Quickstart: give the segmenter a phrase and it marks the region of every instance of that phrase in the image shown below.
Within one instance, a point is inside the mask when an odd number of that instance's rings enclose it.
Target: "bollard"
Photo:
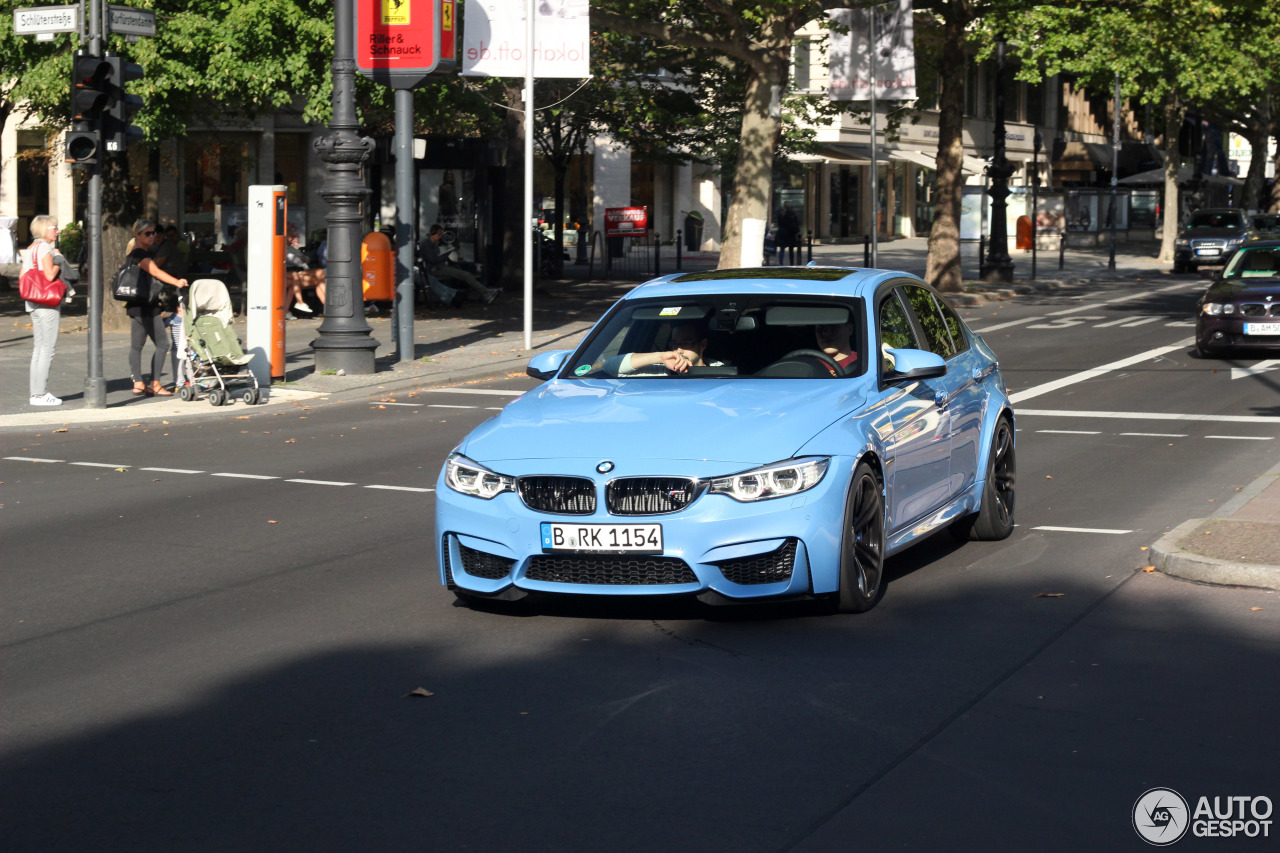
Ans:
[[[659,234],[655,231],[654,236],[654,275],[656,276],[661,275],[660,266],[660,249],[661,243]]]
[[[985,239],[985,235],[980,233],[978,259],[979,277],[981,277],[985,271],[985,248],[986,244]]]
[[[813,231],[811,230],[807,233],[808,241],[807,262],[813,262]]]
[[[1065,231],[1062,231],[1059,236],[1060,249],[1059,252],[1059,270],[1064,269],[1064,263],[1066,236]]]
[[[677,232],[675,244],[676,256],[676,271],[683,271],[682,262],[683,234],[682,229],[678,229]]]
[[[870,253],[870,236],[864,233],[864,267],[868,268],[871,266]]]

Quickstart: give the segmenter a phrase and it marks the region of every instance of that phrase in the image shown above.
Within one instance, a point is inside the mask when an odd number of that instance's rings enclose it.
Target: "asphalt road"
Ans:
[[[957,545],[944,535],[890,561],[887,597],[865,616],[824,616],[805,606],[715,610],[684,602],[578,601],[491,612],[459,607],[439,584],[431,552],[433,487],[440,462],[458,439],[533,380],[513,378],[220,421],[6,433],[4,461],[0,808],[6,850],[412,850],[555,851],[1100,850],[1146,849],[1131,826],[1133,802],[1150,787],[1169,786],[1188,796],[1265,795],[1280,803],[1277,665],[1280,654],[1280,604],[1273,593],[1199,586],[1144,572],[1144,548],[1185,519],[1206,514],[1280,459],[1280,371],[1249,372],[1267,358],[1207,362],[1190,356],[1190,309],[1200,282],[1172,277],[1158,285],[1131,281],[984,305],[961,312],[996,348],[1018,408],[1018,531],[1006,542]],[[1268,849],[1267,840],[1187,838],[1178,849]]]

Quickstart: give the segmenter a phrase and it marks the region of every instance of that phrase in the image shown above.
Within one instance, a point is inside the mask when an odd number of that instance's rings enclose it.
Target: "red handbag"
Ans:
[[[49,280],[39,267],[35,266],[21,275],[19,285],[20,298],[43,307],[55,307],[60,305],[65,297],[66,289],[66,284],[60,279]]]

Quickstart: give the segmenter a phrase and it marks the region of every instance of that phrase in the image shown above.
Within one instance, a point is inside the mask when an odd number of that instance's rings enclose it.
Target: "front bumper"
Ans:
[[[622,517],[610,514],[601,506],[591,515],[561,515],[531,510],[515,493],[506,493],[488,501],[453,492],[442,480],[438,483],[435,540],[441,583],[453,589],[481,596],[509,597],[513,590],[548,593],[604,595],[659,595],[716,593],[728,599],[749,600],[828,593],[838,589],[838,571],[845,496],[854,463],[834,457],[821,483],[799,495],[743,504],[725,495],[703,494],[678,513]],[[662,525],[663,549],[661,554],[543,551],[540,530],[542,521],[593,524],[645,523]],[[598,493],[603,494],[603,481],[597,481]],[[662,474],[686,474],[667,470]]]
[[[1274,318],[1254,318],[1237,315],[1228,316],[1216,315],[1207,315],[1202,313],[1197,316],[1196,331],[1196,342],[1203,349],[1214,350],[1272,348],[1280,348],[1280,335],[1245,334],[1245,324],[1262,322],[1275,323],[1280,321]]]

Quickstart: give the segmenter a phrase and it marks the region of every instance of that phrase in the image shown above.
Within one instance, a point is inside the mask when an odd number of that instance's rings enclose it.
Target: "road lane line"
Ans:
[[[1171,421],[1204,421],[1220,423],[1243,423],[1280,424],[1280,416],[1209,415],[1195,414],[1112,411],[1083,411],[1027,409],[1015,409],[1016,416],[1036,416],[1144,420]]]
[[[1272,437],[1268,436],[1254,436],[1232,435],[1206,435],[1205,438],[1210,439],[1235,440],[1272,440]]]
[[[488,389],[456,388],[433,388],[431,389],[423,389],[424,392],[431,393],[447,393],[510,396],[520,396],[527,392],[518,390]]]
[[[974,330],[980,334],[1034,322],[1049,317],[1063,316],[1088,310],[1096,310],[1097,306],[1119,304],[1125,302],[1147,297],[1153,294],[1188,288],[1196,284],[1184,282],[1153,290],[1143,291],[1108,300],[1078,306],[1049,313],[1044,315],[1016,320]]]
[[[1101,431],[1068,430],[1042,429],[1036,431],[1039,433],[1065,434],[1086,435],[1100,435]]]
[[[1268,360],[1259,362],[1250,367],[1244,368],[1231,368],[1231,380],[1246,378],[1273,370],[1280,369],[1280,359]]]
[[[370,401],[370,405],[396,406],[415,407],[420,407],[426,405],[421,403],[410,403],[387,401]]]
[[[479,408],[478,406],[470,405],[437,404],[428,404],[428,407],[436,408],[457,409],[475,409]]]
[[[340,486],[347,486],[354,485],[354,483],[348,482],[329,481],[306,479],[298,479],[286,479],[285,482],[319,485]]]
[[[400,486],[374,484],[372,485],[366,485],[365,488],[374,489],[413,492],[435,492],[434,488],[427,488]]]
[[[65,460],[28,457],[8,456],[10,457],[4,457],[5,460],[14,461],[21,461],[37,463],[61,463]]]
[[[1099,377],[1113,371],[1152,360],[1169,353],[1183,349],[1194,343],[1194,338],[1187,338],[1172,345],[1157,348],[1095,368],[1079,372],[1075,374],[1018,392],[1010,396],[1010,402],[1017,403],[1090,379]]]
[[[1134,327],[1164,319],[1163,315],[1159,316],[1134,318],[1131,317],[1123,318],[1096,325],[1092,328],[1098,329],[1119,326],[1126,328]]]
[[[118,468],[129,468],[134,466],[108,463],[84,462],[72,462],[68,464],[89,467],[97,467],[117,469]]]
[[[1125,436],[1152,437],[1175,437],[1179,438],[1183,437],[1187,437],[1187,434],[1175,434],[1155,433],[1133,432],[1123,432],[1118,435]]]
[[[263,480],[281,479],[279,477],[266,475],[245,474],[235,473],[214,473],[210,476]]]
[[[1097,528],[1087,528],[1056,526],[1037,526],[1029,529],[1057,532],[1092,533],[1100,534],[1119,535],[1127,534],[1134,532],[1131,530],[1111,529]]]
[[[202,474],[206,472],[201,470],[185,469],[178,469],[158,467],[143,467],[138,470],[144,471],[165,473],[188,474]]]

